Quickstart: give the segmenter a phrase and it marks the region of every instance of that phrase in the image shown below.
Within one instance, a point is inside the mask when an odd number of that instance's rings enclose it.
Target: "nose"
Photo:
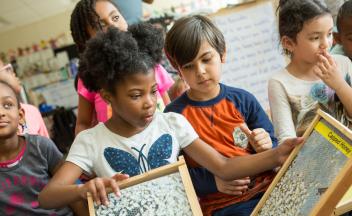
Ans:
[[[196,73],[198,76],[201,76],[206,73],[205,66],[204,65],[199,63],[200,64],[197,64],[195,65]]]
[[[150,95],[146,96],[143,106],[144,109],[148,109],[152,107],[156,102],[156,95]]]
[[[320,47],[322,49],[327,49],[329,47],[330,41],[329,37],[324,37],[321,42]]]

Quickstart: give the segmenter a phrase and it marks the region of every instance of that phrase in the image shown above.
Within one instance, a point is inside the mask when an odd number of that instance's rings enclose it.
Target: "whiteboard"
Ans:
[[[214,21],[224,35],[226,42],[226,61],[223,67],[222,82],[228,85],[235,87],[242,88],[254,94],[265,110],[269,108],[267,88],[267,84],[270,77],[286,65],[284,56],[281,53],[281,49],[279,45],[279,39],[275,14],[271,0],[259,3],[252,4],[248,7],[228,13],[216,15],[212,17]]]

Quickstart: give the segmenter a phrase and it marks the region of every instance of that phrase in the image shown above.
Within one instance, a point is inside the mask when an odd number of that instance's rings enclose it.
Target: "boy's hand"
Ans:
[[[229,181],[221,180],[223,179],[216,177],[218,176],[214,176],[217,188],[219,192],[231,195],[237,196],[241,195],[248,189],[248,185],[250,182],[250,178],[248,177],[241,179],[233,180]]]
[[[313,71],[315,74],[317,76],[327,85],[331,88],[336,91],[343,85],[345,81],[343,78],[342,74],[340,73],[336,63],[330,54],[325,51],[321,54],[318,54],[318,61],[315,66],[314,65]]]
[[[100,178],[98,177],[91,180],[87,182],[83,185],[80,185],[79,188],[81,197],[86,198],[87,191],[88,192],[90,192],[92,196],[94,201],[99,205],[102,204],[108,206],[109,204],[107,196],[106,188],[108,187],[112,189],[112,190],[118,198],[119,197],[121,196],[119,188],[117,182],[128,178],[130,176],[123,174],[117,174],[110,178]]]
[[[240,129],[247,135],[249,142],[254,149],[257,153],[265,151],[272,148],[272,141],[270,137],[269,133],[266,132],[265,129],[261,128],[257,128],[252,131],[248,128],[248,127],[245,123],[240,126]]]
[[[274,150],[278,152],[277,153],[278,166],[281,166],[286,160],[294,148],[300,144],[302,144],[304,141],[305,140],[301,137],[297,137],[299,138],[288,138]]]

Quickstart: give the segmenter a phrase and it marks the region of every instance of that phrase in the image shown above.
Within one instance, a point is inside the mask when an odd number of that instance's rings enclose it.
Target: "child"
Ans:
[[[40,135],[49,138],[49,135],[43,119],[38,109],[32,105],[28,104],[25,104],[21,103],[21,108],[24,110],[25,116],[22,123],[22,127],[19,127],[19,132],[23,134],[23,133],[27,133],[35,135]],[[20,81],[16,76],[10,63],[5,66],[3,66],[3,64],[1,60],[0,61],[0,80],[5,82],[9,84],[15,91],[17,95],[20,95],[22,88]]]
[[[118,28],[123,31],[127,31],[128,26],[124,18],[120,13],[116,6],[109,0],[80,0],[77,4],[71,15],[71,30],[73,39],[77,46],[80,54],[84,52],[87,40],[95,36],[97,32],[106,30],[108,26],[113,26]],[[99,93],[88,91],[80,79],[78,79],[78,84],[77,88],[79,96],[78,114],[75,132],[76,134],[85,129],[92,127],[98,122],[105,122],[111,115],[111,109],[100,96]],[[160,110],[162,111],[165,105],[170,102],[167,91],[173,83],[172,79],[161,65],[157,65],[155,70],[157,76],[159,101],[158,102]]]
[[[252,94],[241,89],[233,88],[220,83],[221,65],[225,61],[226,49],[224,37],[218,28],[206,17],[199,15],[195,15],[177,20],[166,36],[165,51],[170,61],[190,88],[178,98],[167,106],[165,110],[179,113],[185,116],[202,139],[223,155],[230,158],[237,156],[248,155],[267,150],[276,145],[276,139],[273,135],[273,127],[265,112]],[[235,181],[225,182],[218,178],[213,176],[203,168],[192,168],[190,173],[197,192],[204,215],[249,215],[272,180],[274,173],[265,173],[252,176],[252,184],[248,186],[249,180],[245,179]],[[187,164],[192,167],[200,167],[190,159],[186,156]],[[252,161],[245,161],[244,163],[252,164]],[[245,123],[249,128],[245,129]],[[246,135],[249,140],[249,146]]]
[[[56,209],[46,210],[39,208],[37,197],[39,193],[48,182],[52,174],[54,174],[62,158],[62,154],[58,150],[53,142],[46,138],[29,134],[21,135],[17,135],[18,126],[24,117],[24,112],[20,105],[17,93],[7,82],[0,81],[0,174],[0,207],[0,215],[73,215],[69,208]]]
[[[156,112],[156,100],[157,84],[155,80],[154,70],[156,62],[146,53],[141,52],[137,42],[130,32],[122,32],[115,28],[109,28],[106,33],[100,33],[88,43],[88,47],[82,57],[80,67],[89,68],[89,70],[83,70],[82,77],[84,83],[90,90],[99,91],[103,98],[112,105],[112,117],[107,121],[78,134],[68,154],[67,160],[40,195],[39,199],[42,207],[49,208],[59,207],[71,202],[85,198],[88,191],[92,193],[93,198],[97,204],[108,204],[105,187],[112,187],[115,194],[119,196],[118,187],[116,181],[127,178],[176,161],[181,148],[198,162],[224,179],[228,179],[256,174],[277,167],[286,159],[293,147],[302,141],[302,139],[292,139],[274,150],[269,150],[256,155],[227,159],[200,140],[191,126],[183,116],[175,113],[164,113]],[[74,181],[84,172],[90,174],[94,173],[97,177],[82,185],[74,185]],[[164,43],[160,41],[151,41],[143,46],[152,46],[156,43]],[[242,163],[249,159],[252,163]],[[50,199],[55,195],[55,200]],[[125,174],[115,174],[121,172]]]
[[[351,101],[352,89],[348,84],[352,72],[352,65],[350,60],[343,56],[337,55],[331,56],[327,51],[331,45],[333,24],[333,20],[329,11],[321,1],[317,0],[290,0],[286,1],[281,1],[278,7],[279,17],[279,31],[284,52],[291,57],[291,62],[281,71],[272,77],[269,81],[268,91],[272,117],[276,135],[280,143],[287,138],[292,137],[301,136],[313,119],[319,106],[325,108],[333,114],[337,120],[341,121],[348,126],[350,124],[352,113],[352,99]]]
[[[185,81],[179,77],[177,77],[176,76],[174,85],[169,89],[169,94],[171,102],[172,101],[174,100],[185,92],[189,87]]]
[[[352,60],[352,0],[348,0],[343,4],[339,10],[337,17],[336,24],[338,32],[334,32],[334,38],[337,43],[338,44],[334,46],[331,51],[332,54],[339,54],[344,55],[348,57]]]

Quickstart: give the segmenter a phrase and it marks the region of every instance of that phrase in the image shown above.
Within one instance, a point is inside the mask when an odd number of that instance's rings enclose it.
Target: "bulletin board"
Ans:
[[[180,157],[178,162],[158,168],[134,177],[125,180],[119,183],[122,195],[119,199],[112,193],[108,194],[109,202],[109,206],[107,207],[102,205],[98,206],[93,203],[93,200],[90,194],[88,194],[88,203],[90,216],[101,215],[124,215],[128,216],[137,215],[180,216],[203,215],[189,175],[188,170],[183,157]]]
[[[306,139],[304,144],[296,147],[281,169],[256,207],[251,216],[286,215],[309,215],[314,216],[329,215],[333,214],[336,206],[351,185],[352,181],[352,132],[346,127],[325,112],[318,110],[317,114],[310,126],[303,136]]]
[[[273,74],[277,72],[286,65],[285,59],[281,52],[278,33],[277,24],[273,1],[265,0],[261,0],[249,3],[230,8],[223,9],[216,13],[209,15],[224,35],[226,43],[226,63],[223,65],[221,82],[234,87],[242,88],[254,94],[264,109],[269,108],[267,85],[268,81]]]

